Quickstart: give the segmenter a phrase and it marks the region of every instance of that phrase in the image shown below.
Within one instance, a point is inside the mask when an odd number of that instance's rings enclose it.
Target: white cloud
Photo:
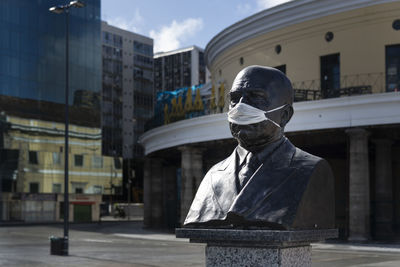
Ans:
[[[189,18],[181,22],[173,20],[171,24],[167,26],[163,26],[159,31],[151,30],[149,34],[154,40],[154,52],[168,51],[180,48],[181,42],[186,40],[190,37],[194,36],[198,31],[202,30],[203,26],[203,20],[200,18]]]
[[[279,5],[290,1],[292,0],[257,0],[257,4],[258,10],[262,10],[274,7],[274,6]]]
[[[239,14],[243,14],[246,15],[253,12],[252,8],[250,4],[246,3],[247,4],[238,4],[236,8]]]
[[[107,21],[108,24],[115,26],[119,28],[137,33],[141,33],[141,26],[143,25],[144,21],[143,17],[141,16],[140,11],[136,8],[134,15],[129,19],[128,19],[124,17],[118,17],[112,18],[108,20]]]

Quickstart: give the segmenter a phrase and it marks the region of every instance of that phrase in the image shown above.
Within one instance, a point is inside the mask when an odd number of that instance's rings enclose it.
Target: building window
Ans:
[[[82,167],[83,165],[83,155],[74,155],[74,165],[78,167]]]
[[[281,45],[276,45],[275,48],[275,52],[278,54],[280,54],[282,50],[282,49]]]
[[[85,192],[85,188],[87,183],[81,182],[71,182],[71,186],[72,188],[71,192],[77,194],[83,194]]]
[[[334,34],[333,33],[329,31],[329,33],[328,31],[325,35],[325,40],[328,42],[332,41],[334,37]]]
[[[134,42],[134,52],[143,54],[147,56],[153,56],[153,47],[150,45],[135,41]]]
[[[395,19],[397,20],[394,20],[392,24],[392,28],[395,30],[400,30],[400,20],[399,19]]]
[[[29,151],[29,163],[32,164],[38,164],[38,151]]]
[[[108,32],[103,32],[103,43],[110,44],[112,44],[112,34]]]
[[[340,54],[333,54],[320,57],[321,84],[321,91],[323,98],[339,97],[340,89]]]
[[[149,57],[143,56],[136,54],[134,57],[135,64],[143,65],[143,64],[148,66],[153,67],[153,59]]]
[[[35,182],[31,183],[29,183],[29,193],[39,193],[39,183]]]
[[[103,187],[99,185],[94,185],[93,188],[93,193],[96,194],[102,194],[103,192]]]
[[[53,164],[57,164],[57,165],[61,164],[61,154],[58,152],[53,152],[52,155],[53,160]]]
[[[114,34],[113,37],[114,44],[113,45],[119,48],[122,48],[122,37],[118,35]]]
[[[114,163],[115,169],[121,169],[122,167],[122,166],[121,162],[119,158],[114,158]]]
[[[392,45],[390,46],[386,46],[386,91],[388,92],[399,91],[400,87],[400,45]]]
[[[53,183],[52,188],[52,192],[55,193],[61,193],[61,184],[57,183]]]
[[[95,168],[102,168],[103,166],[103,158],[100,156],[93,156],[92,159],[92,167]]]

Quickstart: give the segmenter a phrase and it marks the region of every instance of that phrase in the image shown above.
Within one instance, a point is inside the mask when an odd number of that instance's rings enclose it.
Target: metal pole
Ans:
[[[67,246],[66,250],[68,256],[68,250],[69,228],[69,180],[68,174],[69,169],[68,162],[69,151],[68,146],[68,140],[69,134],[68,130],[69,122],[69,10],[67,9],[65,10],[66,16],[66,71],[65,76],[66,74],[65,101],[65,159],[65,164],[64,168],[65,172],[64,183],[65,181],[64,188],[64,241]]]
[[[131,199],[131,180],[129,172],[130,172],[130,160],[128,160],[128,184],[127,182],[128,188],[128,207],[127,209],[128,221],[130,221],[130,215],[131,207],[130,209]]]

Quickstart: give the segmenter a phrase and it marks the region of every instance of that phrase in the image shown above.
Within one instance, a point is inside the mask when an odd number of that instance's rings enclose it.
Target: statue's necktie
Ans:
[[[260,165],[260,163],[256,156],[250,152],[249,152],[247,156],[246,155],[246,160],[245,164],[243,164],[241,169],[239,172],[238,176],[240,187],[241,188],[243,188],[246,184],[250,178],[254,173]]]

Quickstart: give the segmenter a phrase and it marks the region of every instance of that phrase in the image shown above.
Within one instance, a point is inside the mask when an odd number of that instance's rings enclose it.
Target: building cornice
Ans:
[[[172,55],[181,53],[194,50],[197,50],[201,52],[205,52],[203,51],[205,50],[195,45],[193,45],[191,46],[182,48],[174,50],[163,52],[158,52],[154,54],[154,58],[157,58]]]
[[[22,132],[30,132],[34,134],[37,134],[42,135],[42,134],[58,136],[64,136],[65,134],[65,130],[63,129],[44,127],[33,126],[25,125],[21,124],[11,123],[10,128],[12,130],[18,130]],[[96,133],[90,133],[73,131],[69,130],[68,132],[70,137],[74,137],[84,139],[89,139],[100,140],[102,136],[100,130]]]
[[[205,57],[206,63],[209,69],[217,57],[222,53],[231,47],[250,39],[260,35],[292,25],[311,20],[339,13],[384,3],[396,2],[397,0],[310,0],[296,0],[268,9],[262,11],[244,19],[228,27],[215,36],[211,40],[207,45],[205,51]]]
[[[378,125],[400,124],[400,92],[364,95],[320,100],[316,101],[298,102],[294,104],[294,108],[295,112],[293,117],[285,128],[285,132],[297,132],[341,128],[362,127]],[[145,150],[146,155],[159,150],[187,144],[232,138],[229,128],[226,113],[204,116],[180,121],[153,129],[143,134],[139,139]]]
[[[146,39],[148,42],[153,44],[154,40],[151,38],[147,36],[137,33],[127,30],[126,30],[110,24],[109,25],[107,21],[102,21],[101,24],[101,31],[109,31],[114,34],[118,32],[118,34],[123,35],[125,34],[133,36],[133,38],[139,38]]]

